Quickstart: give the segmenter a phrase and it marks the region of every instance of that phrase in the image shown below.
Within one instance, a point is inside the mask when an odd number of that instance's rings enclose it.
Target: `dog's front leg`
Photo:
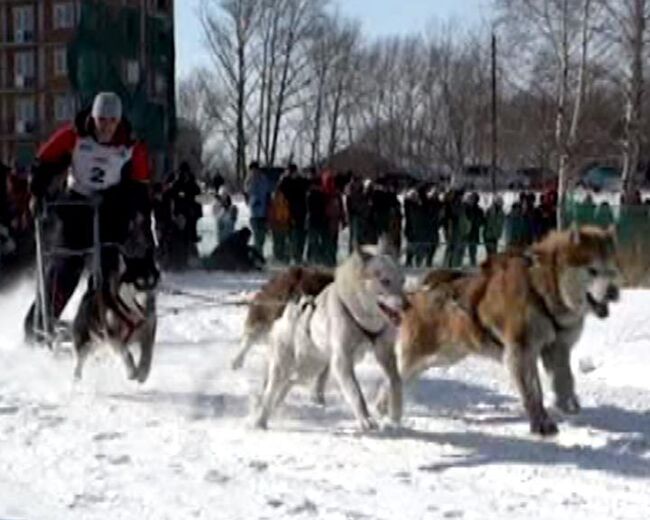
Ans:
[[[127,378],[131,380],[136,378],[137,372],[133,357],[127,346],[120,343],[115,343],[115,341],[112,345],[113,349],[119,356],[122,360],[124,364],[127,374]]]
[[[325,405],[325,389],[327,381],[329,377],[329,363],[318,375],[312,388],[311,398],[312,402],[318,405],[323,406]]]
[[[153,351],[155,339],[155,331],[156,327],[155,325],[145,332],[143,337],[140,341],[140,357],[136,372],[136,377],[139,383],[144,383],[148,378],[151,368],[153,355]]]
[[[505,348],[505,362],[521,396],[526,411],[529,417],[531,432],[545,436],[557,434],[558,430],[557,425],[548,414],[543,404],[543,396],[537,366],[537,358],[536,353],[530,345],[524,346],[514,343],[510,343]]]
[[[343,395],[352,408],[356,418],[359,423],[361,430],[365,431],[377,428],[377,424],[369,415],[366,403],[362,393],[354,371],[354,362],[352,352],[345,352],[343,345],[335,345],[333,349],[333,354],[331,360],[330,367],[341,388]]]
[[[560,342],[556,342],[542,350],[542,360],[545,368],[550,377],[556,400],[555,405],[562,411],[569,414],[577,414],[580,410],[580,404],[575,392],[575,384],[573,375],[570,364],[570,353],[571,347]]]
[[[76,381],[80,381],[82,379],[82,375],[83,367],[88,356],[90,351],[90,346],[88,341],[83,342],[75,340],[75,363],[74,374],[73,376]]]
[[[390,419],[398,425],[401,420],[403,405],[403,400],[402,381],[398,372],[396,356],[392,343],[380,343],[375,345],[374,351],[376,358],[388,379],[389,391],[387,396],[387,409]]]

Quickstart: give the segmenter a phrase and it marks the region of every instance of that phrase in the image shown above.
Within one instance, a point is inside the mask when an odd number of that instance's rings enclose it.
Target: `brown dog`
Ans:
[[[231,365],[234,370],[241,368],[248,352],[253,345],[267,337],[275,320],[281,316],[288,301],[293,298],[298,299],[301,295],[316,296],[334,280],[333,273],[315,268],[297,267],[292,267],[276,275],[263,286],[250,303],[244,326],[244,331],[240,349],[232,361]]]
[[[430,275],[428,285],[410,296],[411,306],[404,313],[396,346],[400,375],[406,382],[431,366],[452,363],[474,353],[504,361],[516,385],[529,418],[532,432],[547,435],[557,433],[557,426],[545,410],[537,363],[540,356],[551,378],[557,406],[566,413],[576,413],[580,410],[570,365],[570,351],[581,335],[585,317],[590,310],[600,318],[608,317],[608,304],[618,299],[619,281],[614,236],[612,232],[592,227],[552,233],[526,251],[499,254],[486,261],[478,273],[461,276],[445,273]],[[383,394],[379,401],[380,409],[386,408]]]

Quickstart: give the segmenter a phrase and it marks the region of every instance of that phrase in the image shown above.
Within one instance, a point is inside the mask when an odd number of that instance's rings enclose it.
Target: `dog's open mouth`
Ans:
[[[608,301],[598,301],[588,292],[587,299],[589,305],[596,316],[600,318],[605,318],[609,316],[609,312]]]
[[[381,302],[378,302],[379,307],[391,323],[396,326],[400,325],[401,319],[401,314],[400,312]]]

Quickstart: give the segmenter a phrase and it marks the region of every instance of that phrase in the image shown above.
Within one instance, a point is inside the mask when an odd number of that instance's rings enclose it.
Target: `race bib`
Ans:
[[[72,188],[86,196],[118,184],[121,179],[122,170],[131,157],[133,148],[125,146],[111,146],[103,145],[88,137],[88,138],[79,139],[73,153],[71,166]]]

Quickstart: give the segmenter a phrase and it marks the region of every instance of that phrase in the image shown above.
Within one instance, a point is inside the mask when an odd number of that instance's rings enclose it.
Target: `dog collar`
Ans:
[[[377,331],[373,331],[369,330],[365,327],[356,319],[343,300],[339,296],[338,298],[341,305],[352,321],[371,342],[375,343],[378,338],[386,331],[388,325],[385,325]]]

